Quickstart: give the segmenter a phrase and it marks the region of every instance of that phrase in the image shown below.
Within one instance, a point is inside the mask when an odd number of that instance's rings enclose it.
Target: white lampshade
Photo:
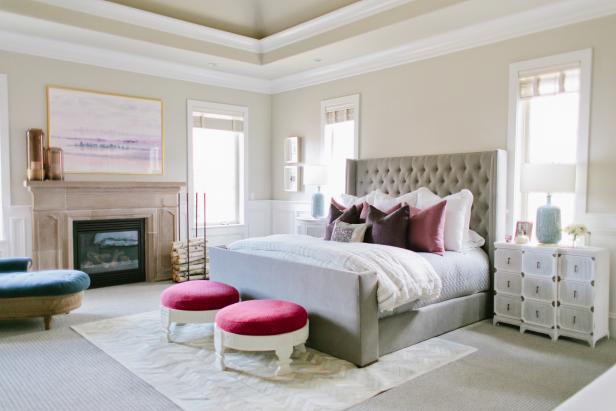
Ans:
[[[303,179],[304,185],[309,186],[309,185],[320,186],[327,184],[328,176],[327,167],[319,165],[305,165],[303,172]]]
[[[542,192],[546,193],[571,192],[575,192],[576,170],[576,164],[523,164],[521,176],[521,186],[520,188],[522,192]]]

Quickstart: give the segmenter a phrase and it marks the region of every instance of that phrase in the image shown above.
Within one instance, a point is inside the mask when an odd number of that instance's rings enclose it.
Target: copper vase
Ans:
[[[45,135],[42,129],[27,129],[27,177],[30,181],[34,180],[43,181],[45,176],[44,169],[44,139]]]
[[[44,161],[45,175],[46,179],[51,180],[63,180],[64,177],[63,172],[63,149],[56,147],[50,147],[45,150],[45,163]]]

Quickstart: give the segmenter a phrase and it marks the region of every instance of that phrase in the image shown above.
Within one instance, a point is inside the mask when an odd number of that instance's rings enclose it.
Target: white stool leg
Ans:
[[[305,353],[306,351],[305,344],[303,343],[296,346],[295,347],[296,351],[300,353]]]
[[[215,346],[216,358],[216,365],[219,370],[224,371],[226,368],[224,362],[224,338],[222,330],[215,326],[214,342]]]
[[[275,351],[278,358],[278,366],[275,375],[278,376],[287,374],[291,372],[290,366],[291,360],[291,356],[293,352],[293,345],[286,345],[276,349]]]
[[[171,329],[170,331],[171,326],[170,315],[169,310],[165,307],[161,307],[161,322],[163,330],[165,334],[166,341],[168,342],[172,342],[171,339]]]

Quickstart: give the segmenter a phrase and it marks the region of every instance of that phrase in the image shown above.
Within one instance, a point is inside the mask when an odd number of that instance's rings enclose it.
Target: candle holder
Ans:
[[[64,180],[63,169],[63,149],[56,147],[50,147],[45,150],[45,162],[44,166],[46,179],[51,180]]]
[[[43,181],[45,176],[44,167],[44,132],[40,129],[28,129],[26,134],[27,136],[27,177],[29,181]]]

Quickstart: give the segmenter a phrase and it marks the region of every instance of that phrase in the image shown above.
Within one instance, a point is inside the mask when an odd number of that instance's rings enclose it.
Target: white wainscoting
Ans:
[[[0,242],[0,256],[32,256],[32,229],[31,206],[10,206],[4,210],[6,219],[6,235],[7,237],[5,241]]]
[[[272,200],[271,203],[271,234],[287,234],[296,233],[296,217],[310,214],[310,202],[292,201]]]
[[[609,329],[611,338],[616,338],[616,215],[604,214],[595,214],[586,214],[582,222],[587,225],[591,233],[591,245],[594,246],[607,248],[610,252],[610,303],[609,308],[610,314]]]

